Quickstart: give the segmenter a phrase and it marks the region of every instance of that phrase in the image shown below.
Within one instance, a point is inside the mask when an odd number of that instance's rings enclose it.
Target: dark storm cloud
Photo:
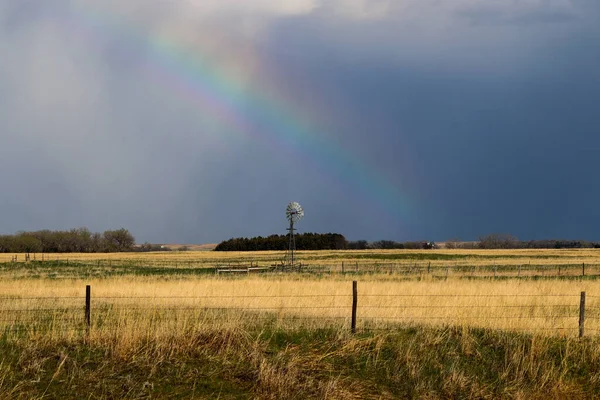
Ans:
[[[364,49],[355,47],[347,58],[331,57],[336,51],[328,48],[318,53],[322,60],[317,67],[314,54],[298,53],[289,57],[293,63],[305,63],[324,86],[337,94],[332,97],[350,109],[343,133],[344,137],[355,136],[371,162],[396,172],[407,188],[407,195],[415,198],[414,221],[397,223],[384,217],[377,223],[401,237],[446,239],[452,237],[471,239],[489,232],[509,232],[524,238],[557,237],[596,237],[593,227],[599,217],[593,206],[599,194],[593,183],[593,171],[599,166],[592,154],[600,142],[594,133],[600,121],[596,109],[600,96],[600,84],[597,66],[599,56],[596,41],[596,5],[578,3],[563,11],[565,18],[548,18],[531,14],[493,20],[485,13],[470,10],[468,19],[480,19],[475,23],[463,25],[465,9],[455,10],[459,18],[454,20],[450,34],[427,48],[413,49],[414,37],[394,36],[394,46],[374,56],[373,49],[381,44],[376,40]],[[289,35],[310,43],[315,40],[300,22]],[[379,29],[392,35],[393,29],[379,26],[369,26],[370,34]],[[373,219],[378,213],[370,211],[369,216]]]
[[[0,4],[0,135],[1,231],[86,226],[95,231],[125,225],[143,242],[209,242],[236,236],[266,235],[283,231],[282,211],[289,200],[301,201],[307,211],[302,230],[338,231],[353,239],[472,239],[489,232],[510,232],[522,238],[571,237],[598,239],[595,229],[600,217],[595,207],[600,197],[596,184],[600,89],[597,3],[585,0],[480,1],[476,0],[436,1],[299,0],[287,2],[253,1],[157,3],[104,1],[95,5],[153,35],[166,34],[186,43],[190,52],[207,45],[208,54],[235,64],[236,49],[250,43],[261,66],[246,78],[274,94],[301,115],[314,116],[315,130],[352,156],[353,162],[384,175],[411,203],[407,218],[350,178],[329,172],[327,163],[295,148],[275,147],[259,135],[235,135],[204,116],[197,106],[165,88],[152,84],[142,72],[148,60],[148,47],[128,39],[127,29],[107,28],[101,20],[91,36],[83,37],[63,25],[83,1],[10,1]],[[229,47],[215,50],[212,42],[195,40],[226,35]]]
[[[508,24],[523,25],[564,23],[580,18],[572,2],[529,2],[525,1],[520,3],[516,2],[506,7],[507,2],[502,3],[490,1],[492,2],[478,2],[459,9],[456,14],[467,19],[474,24],[480,25],[493,24]]]

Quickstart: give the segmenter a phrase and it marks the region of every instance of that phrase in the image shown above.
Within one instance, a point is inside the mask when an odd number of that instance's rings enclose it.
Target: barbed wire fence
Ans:
[[[273,323],[316,328],[334,328],[353,332],[386,331],[391,332],[401,326],[428,326],[453,325],[514,331],[535,332],[583,337],[600,331],[600,296],[586,296],[586,292],[575,294],[463,294],[459,293],[441,294],[392,294],[360,293],[357,280],[347,294],[242,295],[160,296],[92,296],[91,286],[86,286],[85,296],[0,296],[0,334],[16,333],[31,334],[42,332],[64,332],[123,331],[139,325],[154,330],[162,325],[175,326],[189,325],[190,321],[208,326],[238,325],[242,323],[261,324]]]

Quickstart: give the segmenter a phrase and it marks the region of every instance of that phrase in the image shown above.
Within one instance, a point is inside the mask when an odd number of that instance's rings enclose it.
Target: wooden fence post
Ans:
[[[561,266],[559,263],[558,268],[558,276],[561,276]]]
[[[90,285],[86,285],[86,291],[85,312],[85,319],[86,329],[88,333],[91,327],[91,287]]]
[[[585,276],[585,263],[582,263],[582,276]]]
[[[448,279],[449,271],[449,267],[450,269],[449,264],[446,269],[446,280]]]
[[[356,333],[356,327],[357,307],[357,299],[358,295],[357,290],[357,281],[353,281],[353,295],[352,310],[351,331],[353,334]]]
[[[582,290],[581,295],[580,301],[579,320],[579,338],[581,338],[584,336],[585,314],[585,304],[586,292]]]
[[[343,274],[345,273],[344,262],[345,261],[342,261],[341,268],[342,274]]]
[[[431,262],[429,262],[428,265],[427,273],[430,274],[431,268]]]
[[[521,273],[521,266],[519,263],[518,272],[518,277],[520,277]]]

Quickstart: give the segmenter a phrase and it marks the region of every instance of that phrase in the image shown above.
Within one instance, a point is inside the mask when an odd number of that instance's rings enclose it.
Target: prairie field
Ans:
[[[472,250],[436,249],[434,250],[342,250],[298,251],[297,256],[302,263],[318,265],[341,265],[342,261],[350,265],[357,263],[361,265],[385,264],[412,265],[416,264],[437,266],[458,265],[466,266],[493,265],[544,265],[548,266],[589,264],[591,266],[600,264],[600,249],[555,249],[491,250]],[[231,252],[199,251],[171,251],[169,252],[97,253],[30,254],[32,260],[87,262],[107,261],[127,263],[127,262],[151,265],[174,266],[178,263],[182,267],[188,265],[212,267],[224,264],[243,264],[256,263],[265,265],[280,262],[284,259],[285,251]],[[0,253],[0,263],[10,262],[15,256],[19,262],[24,261],[24,253]]]
[[[596,278],[599,251],[587,250],[536,250],[322,251],[299,252],[298,257],[306,266],[317,265],[325,268],[293,272],[272,272],[259,274],[240,268],[241,274],[216,274],[220,266],[267,265],[282,256],[282,252],[186,252],[83,254],[53,254],[42,258],[32,257],[31,262],[5,262],[0,264],[0,325],[20,334],[37,321],[39,314],[55,310],[52,326],[61,326],[63,330],[81,329],[81,317],[86,285],[92,285],[93,332],[118,326],[147,327],[148,321],[162,329],[185,328],[202,323],[242,327],[248,321],[267,320],[279,326],[325,327],[349,327],[352,308],[352,281],[358,281],[358,328],[371,330],[386,329],[397,325],[458,326],[509,330],[556,336],[575,336],[579,334],[578,323],[581,292],[586,291],[586,332],[591,335],[600,329],[600,282]],[[2,255],[11,261],[15,255]]]
[[[0,398],[384,398],[407,397],[519,398],[564,397],[585,398],[600,395],[600,280],[596,279],[597,256],[594,250],[538,251],[431,250],[413,251],[300,252],[301,263],[331,266],[317,271],[226,274],[214,274],[219,265],[266,265],[279,259],[281,252],[242,253],[188,252],[108,254],[60,254],[24,263],[8,259],[0,265]],[[355,334],[352,330],[353,281],[357,282]],[[585,322],[580,324],[581,292],[585,292]],[[90,287],[90,305],[86,313],[86,285]],[[536,267],[516,271],[521,262]],[[585,276],[580,276],[580,264],[586,264]],[[381,262],[382,268],[367,268]]]

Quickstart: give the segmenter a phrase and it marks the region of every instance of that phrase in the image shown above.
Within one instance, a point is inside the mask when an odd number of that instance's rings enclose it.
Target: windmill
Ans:
[[[290,202],[286,209],[286,216],[288,220],[290,225],[288,229],[289,233],[289,245],[287,257],[287,262],[289,266],[294,266],[295,239],[294,230],[295,232],[294,224],[301,220],[304,216],[304,212],[302,207],[299,203],[295,202]]]

